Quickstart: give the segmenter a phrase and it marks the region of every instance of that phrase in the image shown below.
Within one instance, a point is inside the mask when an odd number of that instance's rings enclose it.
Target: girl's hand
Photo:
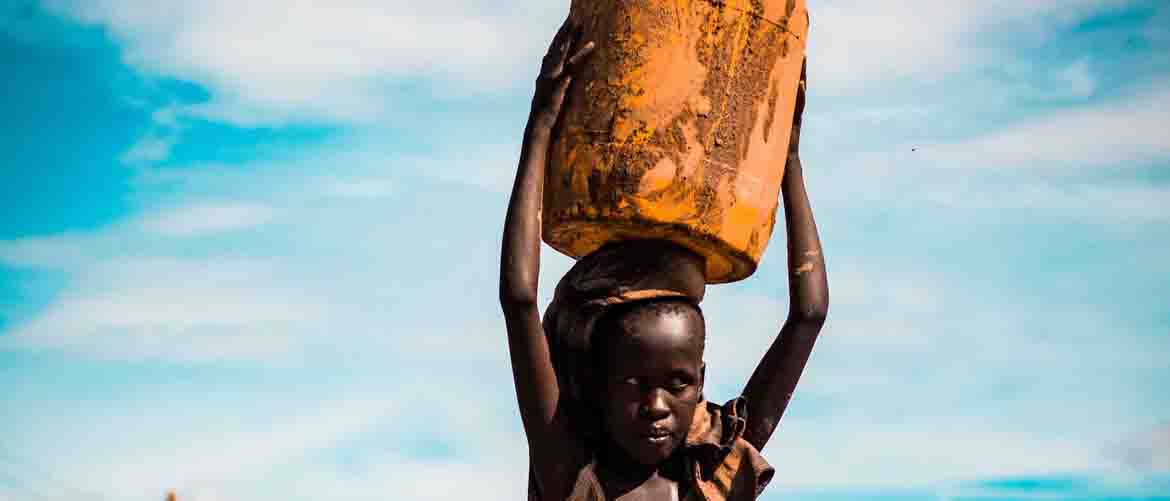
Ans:
[[[802,168],[799,156],[799,143],[806,96],[806,61],[802,63],[801,75],[799,80],[796,98],[794,114],[792,123],[790,139],[786,162],[786,172],[793,169],[798,171]]]
[[[595,46],[593,42],[581,43],[582,29],[567,19],[554,38],[547,53],[543,59],[539,77],[537,78],[529,121],[529,127],[535,131],[550,132],[560,113],[568,87],[581,62],[592,52]]]

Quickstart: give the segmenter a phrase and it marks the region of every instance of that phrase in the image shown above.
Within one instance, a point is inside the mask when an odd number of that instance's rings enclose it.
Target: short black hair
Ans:
[[[646,313],[664,315],[695,313],[704,324],[700,338],[701,348],[705,348],[705,319],[699,305],[684,297],[664,297],[634,301],[610,306],[597,319],[588,333],[584,352],[561,353],[563,346],[550,344],[550,349],[561,354],[558,364],[558,380],[568,392],[562,392],[570,425],[590,447],[601,447],[604,441],[604,415],[595,399],[589,396],[598,390],[596,377],[602,366],[606,343],[616,338],[615,332],[621,330],[620,321],[630,313],[638,310],[647,309]]]
[[[589,336],[589,350],[594,370],[602,367],[603,357],[607,343],[613,338],[616,333],[623,330],[621,323],[629,314],[638,311],[644,314],[655,315],[695,314],[700,320],[702,327],[699,338],[701,353],[705,348],[706,333],[704,316],[700,306],[687,298],[677,297],[661,297],[618,304],[608,307],[604,313],[597,319]]]

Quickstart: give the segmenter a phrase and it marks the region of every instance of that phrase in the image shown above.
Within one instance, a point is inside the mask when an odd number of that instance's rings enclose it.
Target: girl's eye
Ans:
[[[681,391],[686,389],[690,385],[680,380],[673,380],[669,382],[668,387],[671,391]]]

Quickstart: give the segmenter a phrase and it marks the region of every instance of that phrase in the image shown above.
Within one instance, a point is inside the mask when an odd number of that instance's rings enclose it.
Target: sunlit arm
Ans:
[[[518,168],[505,220],[502,248],[499,295],[507,327],[509,348],[518,398],[526,430],[532,432],[533,419],[545,422],[551,420],[558,396],[557,384],[540,319],[537,301],[537,292],[540,261],[540,216],[545,164],[549,139],[548,130],[530,125],[526,131]]]
[[[557,413],[560,394],[558,382],[540,317],[537,299],[541,238],[541,214],[546,164],[552,129],[559,115],[576,64],[592,50],[591,42],[578,48],[579,31],[566,22],[556,36],[543,62],[533,98],[532,108],[524,134],[519,163],[506,215],[502,240],[499,297],[506,323],[508,344],[518,404],[529,445],[530,458],[537,485],[547,499],[563,499],[572,487],[567,480],[584,459]]]
[[[774,432],[790,400],[826,318],[829,300],[826,270],[818,233],[805,187],[799,151],[799,136],[804,103],[803,75],[798,95],[791,142],[782,185],[782,193],[788,248],[788,272],[790,303],[788,316],[775,340],[759,363],[744,390],[743,395],[748,401],[749,419],[744,438],[758,449],[762,449]]]

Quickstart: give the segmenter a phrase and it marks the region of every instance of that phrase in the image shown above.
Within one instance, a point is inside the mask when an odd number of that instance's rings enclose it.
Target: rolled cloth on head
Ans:
[[[675,297],[697,304],[702,300],[705,290],[704,259],[696,253],[670,242],[657,240],[638,240],[610,244],[580,259],[560,281],[555,290],[553,301],[546,310],[543,325],[554,353],[554,364],[557,355],[578,356],[589,352],[591,345],[591,333],[596,322],[610,306],[629,302],[659,298]]]

